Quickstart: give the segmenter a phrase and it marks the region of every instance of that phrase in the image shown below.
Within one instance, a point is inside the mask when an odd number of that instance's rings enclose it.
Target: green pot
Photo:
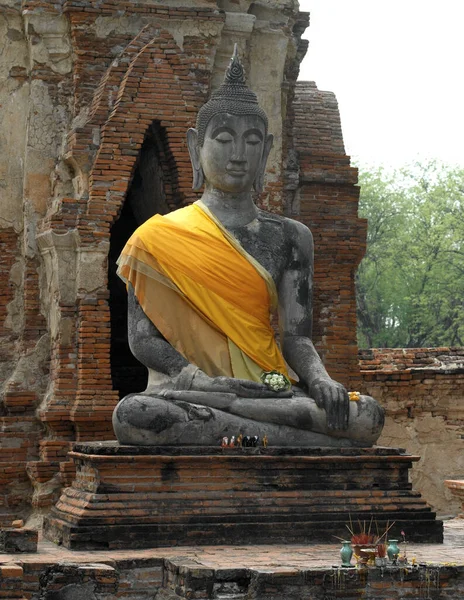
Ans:
[[[340,554],[342,563],[342,567],[351,567],[351,559],[353,554],[353,550],[351,546],[351,542],[349,541],[342,541],[342,547],[340,551]]]
[[[400,550],[397,544],[398,540],[392,540],[394,539],[388,541],[387,553],[388,557],[391,562],[396,563],[397,560],[400,553]]]

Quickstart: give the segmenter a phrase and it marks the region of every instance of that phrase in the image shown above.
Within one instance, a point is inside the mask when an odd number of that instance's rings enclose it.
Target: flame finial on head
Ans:
[[[238,46],[236,42],[234,45],[234,51],[228,67],[225,74],[224,83],[229,84],[233,84],[246,85],[246,80],[245,71],[238,54]]]

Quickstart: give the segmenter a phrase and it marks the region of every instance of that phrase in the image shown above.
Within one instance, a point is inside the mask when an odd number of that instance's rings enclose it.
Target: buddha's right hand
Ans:
[[[286,398],[293,396],[292,390],[276,393],[269,389],[265,384],[249,380],[232,378],[223,376],[217,377],[210,377],[200,370],[198,370],[195,375],[190,389],[193,390],[208,392],[216,392],[233,393],[240,397],[244,397],[261,398],[265,397]]]

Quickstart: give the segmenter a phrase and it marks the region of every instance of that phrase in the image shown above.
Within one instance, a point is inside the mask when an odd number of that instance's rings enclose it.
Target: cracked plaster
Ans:
[[[460,503],[444,485],[444,479],[451,479],[464,476],[464,456],[462,450],[462,440],[454,429],[450,429],[443,417],[429,415],[417,416],[414,420],[399,418],[395,419],[387,418],[384,429],[378,443],[383,446],[406,448],[409,453],[419,455],[421,460],[414,464],[411,474],[411,480],[414,488],[419,490],[427,502],[433,506],[439,516],[446,516],[458,514],[460,507]]]
[[[52,20],[48,15],[32,14],[27,14],[25,18],[26,28],[27,33],[30,44],[31,61],[49,66],[52,71],[64,75],[71,72],[72,68],[72,51],[69,36],[69,25],[67,17],[55,15]]]
[[[148,24],[161,27],[170,33],[181,50],[183,50],[183,45],[185,36],[194,37],[213,37],[220,34],[223,24],[219,23],[204,21],[191,21],[171,19],[150,18],[137,16],[131,16],[109,17],[99,16],[90,29],[99,38],[105,38],[114,33],[123,34],[129,34],[135,36]],[[113,50],[115,54],[119,54],[125,49],[116,45]]]
[[[26,122],[23,115],[28,111],[29,92],[29,85],[21,78],[10,77],[10,73],[13,68],[25,72],[27,65],[27,45],[22,32],[22,20],[19,14],[5,11],[0,17],[0,104],[2,108],[0,112],[0,228],[13,227],[17,233],[22,229],[22,211],[21,202],[22,198],[24,157],[26,134]],[[15,31],[15,35],[10,34]]]
[[[80,248],[79,257],[77,263],[77,284],[78,292],[84,294],[98,291],[99,290],[106,290],[107,282],[107,265],[109,246],[109,242],[101,242],[97,248]]]
[[[16,363],[14,371],[6,382],[6,387],[13,385],[23,389],[34,390],[38,392],[45,390],[48,384],[48,365],[50,353],[50,336],[45,333],[38,341],[32,350],[28,351],[20,356]]]

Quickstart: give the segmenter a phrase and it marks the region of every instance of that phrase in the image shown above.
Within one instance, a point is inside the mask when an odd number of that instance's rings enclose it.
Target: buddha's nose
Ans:
[[[247,161],[246,154],[246,144],[242,141],[240,141],[236,143],[235,142],[233,152],[230,158],[231,162],[238,163],[244,163]]]

